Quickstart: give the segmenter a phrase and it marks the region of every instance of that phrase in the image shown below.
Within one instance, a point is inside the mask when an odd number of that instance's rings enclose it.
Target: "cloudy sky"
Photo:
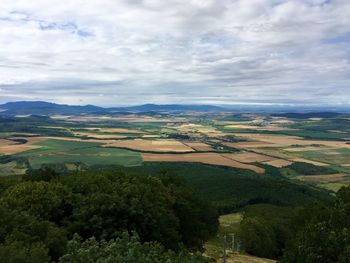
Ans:
[[[350,103],[350,0],[69,0],[1,0],[0,11],[0,103],[21,100],[41,100],[72,104],[93,104],[105,106],[130,105],[147,103],[220,104],[337,104],[342,105]]]

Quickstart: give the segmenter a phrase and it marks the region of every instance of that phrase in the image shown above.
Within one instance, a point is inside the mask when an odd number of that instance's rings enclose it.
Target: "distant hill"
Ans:
[[[114,110],[141,111],[204,111],[202,112],[211,111],[226,111],[228,110],[222,107],[209,105],[188,105],[170,104],[166,105],[148,104],[144,104],[144,105],[125,107],[109,108],[109,110]]]
[[[46,102],[40,101],[19,101],[17,102],[11,102],[1,105],[0,104],[0,109],[5,110],[5,111],[1,112],[6,115],[28,115],[26,114],[35,115],[41,115],[62,114],[77,114],[88,113],[101,112],[105,110],[103,108],[91,105],[82,106],[78,106],[64,105]]]
[[[225,111],[226,109],[221,107],[208,105],[177,105],[175,104],[165,105],[147,104],[138,106],[122,107],[104,108],[92,105],[78,106],[67,105],[51,103],[42,101],[20,101],[16,102],[11,102],[4,104],[0,105],[0,113],[3,115],[41,115],[64,114],[74,115],[77,114],[85,114],[90,113],[99,114],[117,112],[115,111],[122,112],[132,111],[139,112],[162,111],[201,111],[205,112],[210,111]]]
[[[271,116],[276,117],[282,117],[300,119],[319,118],[333,118],[338,116],[342,114],[335,112],[310,112],[308,113],[285,113],[271,114]]]

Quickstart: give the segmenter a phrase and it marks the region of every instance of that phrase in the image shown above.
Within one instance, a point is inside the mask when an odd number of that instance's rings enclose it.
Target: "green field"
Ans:
[[[128,150],[113,148],[102,148],[100,143],[59,140],[50,140],[34,144],[42,147],[43,148],[28,151],[18,154],[19,157],[28,157],[29,162],[33,168],[40,168],[41,165],[48,164],[75,163],[80,162],[89,166],[94,165],[120,165],[127,166],[140,165],[142,161],[141,155],[140,153]]]
[[[332,164],[336,164],[340,165],[346,163],[350,164],[350,149],[344,148],[339,148],[337,149],[328,150],[316,151],[307,151],[297,152],[297,154],[303,157],[308,158],[312,160],[329,163]]]

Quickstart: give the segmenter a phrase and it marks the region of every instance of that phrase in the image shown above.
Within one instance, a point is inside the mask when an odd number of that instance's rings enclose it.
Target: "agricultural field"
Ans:
[[[29,115],[9,118],[1,117],[0,138],[0,156],[12,156],[9,161],[0,161],[0,175],[24,173],[28,168],[37,169],[45,165],[61,164],[74,170],[82,165],[87,167],[97,165],[118,165],[127,167],[138,166],[147,163],[199,163],[207,165],[220,166],[230,169],[241,169],[263,175],[270,169],[276,169],[288,179],[335,191],[342,186],[350,183],[350,121],[347,115],[328,115],[324,118],[311,115],[239,113],[221,112],[214,114],[210,112],[154,112],[131,113],[67,115],[35,116]],[[317,167],[320,171],[316,174],[308,174],[308,169],[295,171],[291,167],[295,162]],[[328,168],[332,169],[332,174],[327,173]],[[20,159],[20,169],[16,167]]]

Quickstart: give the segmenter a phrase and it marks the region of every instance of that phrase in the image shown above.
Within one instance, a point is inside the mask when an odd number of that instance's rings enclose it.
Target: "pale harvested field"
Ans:
[[[267,134],[262,134],[240,133],[236,133],[233,135],[240,137],[251,140],[251,142],[229,143],[231,147],[236,147],[241,148],[248,147],[246,148],[263,147],[288,147],[294,145],[304,146],[321,145],[336,148],[350,148],[350,144],[348,144],[344,141],[318,140],[304,140],[303,138],[296,136],[277,135]],[[263,144],[265,146],[259,146]],[[256,145],[253,143],[256,142]]]
[[[297,157],[293,155],[288,152],[284,152],[283,150],[271,148],[265,148],[261,149],[259,148],[255,148],[251,150],[255,151],[253,152],[259,153],[264,155],[268,155],[274,157],[278,159],[290,159],[297,158]]]
[[[41,147],[39,146],[32,145],[32,144],[43,141],[48,140],[43,137],[31,137],[21,138],[17,137],[19,138],[12,138],[15,139],[24,139],[28,141],[28,142],[24,144],[20,144],[16,142],[9,140],[0,140],[0,153],[6,154],[10,155],[29,150],[37,149]]]
[[[53,136],[50,136],[46,137],[40,137],[45,139],[62,140],[71,141],[88,142],[92,142],[107,143],[111,143],[116,141],[114,140],[104,140],[90,139],[82,140],[84,139],[73,137],[61,137]]]
[[[214,149],[209,145],[201,142],[200,142],[184,142],[184,144],[188,146],[197,151],[210,151]]]
[[[297,152],[310,151],[314,151],[327,150],[330,148],[328,147],[317,147],[311,146],[307,146],[305,147],[300,147],[292,148],[288,148],[284,149],[285,151],[292,152]]]
[[[343,180],[346,175],[340,173],[338,174],[331,174],[321,175],[297,176],[297,179],[304,181],[313,182],[336,182],[343,181]]]
[[[206,164],[219,165],[238,168],[251,170],[257,173],[264,173],[264,169],[256,166],[242,163],[236,161],[219,154],[215,153],[202,153],[180,154],[157,154],[143,153],[142,156],[144,161],[149,162],[192,162],[196,163],[197,162]]]
[[[103,134],[99,134],[84,132],[75,132],[74,135],[79,136],[85,136],[89,138],[106,139],[120,139],[125,138],[128,136],[118,135],[113,135]]]
[[[230,128],[247,129],[256,130],[271,131],[275,131],[292,130],[296,130],[296,129],[285,127],[278,126],[274,125],[261,126],[245,125],[240,124],[238,125],[228,125],[224,127],[226,128]]]
[[[252,141],[248,141],[246,142],[228,142],[222,143],[225,145],[230,147],[243,149],[246,148],[252,148],[269,147],[276,147],[274,144],[266,142]]]
[[[272,119],[274,123],[278,123],[285,124],[293,123],[295,122],[288,119],[286,119],[282,117],[272,117]]]
[[[245,163],[261,162],[265,162],[269,161],[276,160],[275,158],[268,156],[254,153],[248,152],[244,153],[232,154],[226,154],[227,157],[236,161],[242,162]]]
[[[334,130],[327,130],[330,132],[338,133],[342,134],[346,134],[347,132],[346,131]]]
[[[260,258],[248,255],[238,254],[230,254],[227,260],[225,261],[228,263],[275,263],[278,261],[262,258]],[[220,259],[216,261],[219,263],[223,262],[222,259]]]
[[[86,130],[90,130],[102,132],[107,133],[118,133],[135,134],[143,134],[144,132],[138,130],[122,128],[101,128],[95,127],[97,128],[85,128]]]
[[[193,149],[176,140],[151,140],[136,139],[132,140],[124,140],[116,141],[103,146],[111,147],[126,148],[134,150],[144,151],[161,152],[191,152],[194,150]]]
[[[296,162],[301,162],[308,163],[318,166],[328,166],[328,164],[326,163],[319,162],[307,159],[301,158],[292,158],[289,160]]]
[[[191,123],[189,124],[184,124],[177,126],[171,126],[171,128],[175,128],[176,129],[182,133],[199,133],[204,134],[211,137],[218,137],[226,135],[226,134],[222,132],[211,126],[205,126],[197,124],[193,124]]]
[[[281,159],[276,159],[278,160],[274,160],[265,162],[262,163],[266,164],[279,168],[281,168],[289,165],[293,163],[290,161],[285,160]]]
[[[159,138],[160,136],[159,135],[151,134],[146,134],[141,136],[144,138]]]

